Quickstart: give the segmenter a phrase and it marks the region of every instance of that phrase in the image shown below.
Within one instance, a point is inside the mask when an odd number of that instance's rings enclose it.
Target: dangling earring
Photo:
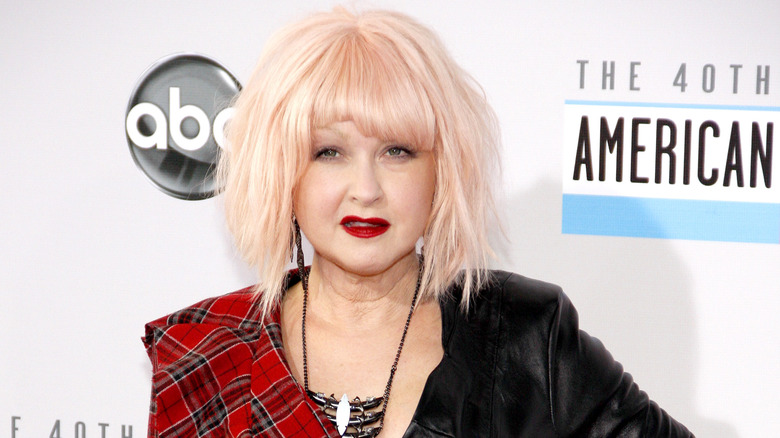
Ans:
[[[297,249],[297,263],[299,274],[301,278],[304,288],[308,288],[308,275],[305,269],[304,253],[302,247],[302,242],[301,231],[297,219],[293,213],[294,242]]]
[[[288,246],[290,253],[290,263],[294,262],[295,256],[295,252],[293,249],[295,245],[297,232],[297,223],[296,218],[294,212],[291,221],[291,225],[292,231],[289,242]]]

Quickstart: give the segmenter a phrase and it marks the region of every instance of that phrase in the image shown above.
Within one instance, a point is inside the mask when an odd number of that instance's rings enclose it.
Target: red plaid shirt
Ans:
[[[251,290],[247,288],[221,297],[211,298],[147,324],[144,342],[153,366],[152,395],[148,437],[337,437],[338,433],[319,407],[312,403],[290,373],[283,348],[278,308],[263,321]]]

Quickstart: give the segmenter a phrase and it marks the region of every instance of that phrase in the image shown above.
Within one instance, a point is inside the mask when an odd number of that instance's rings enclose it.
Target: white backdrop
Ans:
[[[0,324],[5,334],[0,341],[0,437],[145,436],[150,370],[140,339],[144,323],[206,297],[228,292],[252,283],[255,276],[238,260],[224,227],[218,199],[190,202],[169,197],[150,185],[131,159],[123,130],[126,104],[138,77],[156,60],[174,52],[198,52],[216,58],[245,82],[267,36],[278,27],[313,10],[329,8],[333,1],[150,2],[3,2],[0,13],[0,181],[3,187],[0,239]],[[502,209],[509,239],[496,266],[562,285],[579,310],[583,328],[601,339],[647,393],[701,437],[762,437],[777,434],[780,355],[776,335],[780,310],[780,247],[777,242],[761,244],[576,235],[561,233],[562,176],[572,173],[564,167],[564,101],[575,99],[780,107],[780,6],[773,0],[746,2],[603,1],[553,2],[393,1],[357,2],[357,6],[386,6],[406,12],[435,27],[458,61],[482,83],[500,118],[505,152]],[[601,61],[615,61],[615,89],[601,89]],[[767,94],[755,94],[757,66],[770,66]],[[681,62],[691,68],[685,93],[672,84]],[[702,90],[702,68],[711,63],[716,73],[712,92]],[[737,94],[733,92],[732,64],[743,65]],[[633,91],[629,79],[630,62],[641,62]],[[584,88],[580,88],[579,60],[589,60]],[[766,115],[780,122],[779,112]]]

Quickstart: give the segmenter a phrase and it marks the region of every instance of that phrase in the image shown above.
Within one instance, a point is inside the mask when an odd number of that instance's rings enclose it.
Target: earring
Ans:
[[[294,242],[297,249],[297,259],[298,271],[301,278],[302,283],[304,290],[308,290],[308,274],[305,268],[304,255],[302,247],[302,242],[301,231],[297,219],[293,213]]]

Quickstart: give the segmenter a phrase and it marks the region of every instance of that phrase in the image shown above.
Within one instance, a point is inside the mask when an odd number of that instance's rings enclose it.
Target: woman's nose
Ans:
[[[354,200],[364,205],[370,205],[374,203],[383,196],[383,192],[376,166],[373,162],[361,162],[354,163],[352,183],[350,189],[350,197]]]

